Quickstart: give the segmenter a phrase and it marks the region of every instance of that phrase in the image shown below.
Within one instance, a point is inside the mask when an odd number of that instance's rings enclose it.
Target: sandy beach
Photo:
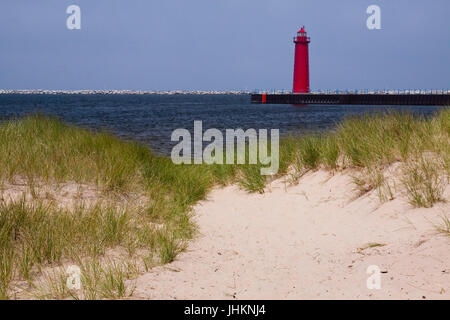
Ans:
[[[11,122],[0,128],[7,139],[2,140],[4,176],[0,188],[1,243],[0,298],[9,299],[442,299],[450,299],[450,238],[449,113],[446,109],[432,118],[420,120],[408,115],[395,114],[348,120],[332,135],[300,137],[284,140],[280,148],[281,160],[279,174],[270,180],[254,166],[176,165],[168,158],[154,155],[146,146],[123,141],[106,133],[96,133],[65,124],[56,119],[34,116]],[[77,288],[66,284],[76,266]]]
[[[402,190],[394,190],[394,200],[381,203],[374,190],[359,197],[352,182],[353,172],[348,170],[336,173],[320,170],[306,173],[295,185],[288,185],[284,178],[273,181],[262,194],[250,194],[234,186],[216,188],[194,208],[194,218],[199,227],[199,234],[171,264],[155,268],[137,279],[134,298],[147,299],[450,299],[450,238],[437,232],[436,225],[442,224],[442,216],[450,212],[450,203],[441,202],[430,208],[412,208]],[[381,272],[381,288],[368,290],[366,282],[369,276],[366,269],[371,265],[377,265]],[[450,187],[446,187],[444,198],[449,199]]]

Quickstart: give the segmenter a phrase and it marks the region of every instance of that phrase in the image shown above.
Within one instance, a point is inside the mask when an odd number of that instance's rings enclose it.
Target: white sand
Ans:
[[[302,176],[299,185],[286,187],[281,179],[273,182],[264,194],[249,194],[233,186],[214,190],[207,199],[195,207],[195,212],[200,234],[174,262],[168,265],[156,268],[137,279],[135,298],[156,299],[382,299],[450,299],[450,238],[437,233],[433,223],[440,223],[441,215],[450,214],[450,203],[441,203],[430,209],[413,209],[399,190],[394,200],[381,204],[374,191],[355,199],[354,187],[348,173],[331,174],[323,170]],[[381,289],[367,289],[366,281],[369,276],[366,271],[369,265],[377,265],[383,272],[381,276]],[[368,243],[381,243],[385,246],[362,249]],[[450,187],[444,193],[445,199],[450,199]]]

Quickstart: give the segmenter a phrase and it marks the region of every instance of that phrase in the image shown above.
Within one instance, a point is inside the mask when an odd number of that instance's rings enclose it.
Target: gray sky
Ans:
[[[255,0],[0,0],[0,89],[102,89],[169,90],[291,89],[294,47],[292,39],[299,27],[304,24],[311,38],[310,51],[311,89],[359,89],[448,88],[450,81],[450,1],[442,0]],[[73,3],[81,7],[81,30],[68,30],[66,26],[66,8]],[[374,3],[381,7],[381,30],[368,30],[366,8]]]

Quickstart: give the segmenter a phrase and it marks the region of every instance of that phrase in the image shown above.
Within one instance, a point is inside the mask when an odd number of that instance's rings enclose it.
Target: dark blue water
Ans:
[[[194,120],[203,120],[203,130],[210,128],[224,129],[253,128],[280,129],[280,134],[299,133],[334,129],[335,124],[347,116],[392,109],[397,110],[411,111],[418,114],[430,115],[441,107],[425,106],[398,106],[394,107],[374,106],[316,105],[303,106],[250,104],[250,95],[66,95],[27,95],[5,94],[0,96],[0,121],[37,112],[58,116],[70,123],[96,129],[106,129],[121,137],[142,141],[150,146],[156,153],[169,154],[174,143],[170,141],[172,131],[177,128],[186,128],[192,132]]]

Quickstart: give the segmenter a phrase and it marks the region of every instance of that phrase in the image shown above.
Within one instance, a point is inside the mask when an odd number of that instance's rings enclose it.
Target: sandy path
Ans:
[[[401,196],[381,206],[374,191],[353,201],[353,187],[349,175],[340,173],[333,176],[324,170],[305,175],[297,186],[286,187],[282,180],[274,181],[265,194],[249,194],[234,186],[214,190],[205,201],[196,206],[195,210],[200,232],[199,237],[191,243],[188,250],[178,256],[176,261],[168,265],[156,268],[137,279],[135,298],[156,299],[326,299],[366,299],[377,298],[400,299],[450,299],[450,238],[436,234],[433,223],[438,223],[443,213],[450,213],[450,204],[442,203],[431,209],[413,209]],[[381,270],[381,289],[367,289],[366,281],[369,276],[366,272],[368,265],[377,265]],[[386,246],[357,250],[368,243],[382,243]],[[448,200],[450,192],[448,187],[445,195]]]

